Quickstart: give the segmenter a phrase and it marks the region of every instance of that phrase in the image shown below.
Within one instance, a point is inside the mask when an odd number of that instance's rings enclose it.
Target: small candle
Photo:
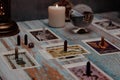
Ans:
[[[92,71],[91,70],[91,65],[89,61],[88,60],[86,67],[86,76],[91,76]]]
[[[21,43],[21,39],[19,34],[17,37],[17,44],[19,47]]]
[[[28,37],[26,33],[24,36],[24,44],[27,45],[28,43]]]
[[[16,47],[15,50],[15,60],[19,59],[18,58],[18,47]]]
[[[55,27],[64,27],[65,23],[65,7],[64,6],[60,6],[56,5],[57,6],[49,6],[48,10],[49,22],[48,22],[50,26]]]
[[[105,46],[105,42],[104,37],[101,37],[101,46]]]
[[[67,52],[67,40],[65,40],[64,43],[64,51]]]

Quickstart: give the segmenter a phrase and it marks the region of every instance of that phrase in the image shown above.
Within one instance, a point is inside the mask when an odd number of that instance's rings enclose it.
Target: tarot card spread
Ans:
[[[36,39],[38,40],[36,41],[47,41],[56,40],[60,39],[57,35],[50,30],[46,28],[42,28],[44,29],[40,28],[42,29],[30,30],[30,32],[35,38]]]
[[[96,66],[92,64],[90,66],[89,65],[90,69],[88,68],[89,70],[87,70],[86,64],[81,64],[83,65],[78,65],[73,67],[69,67],[68,69],[72,75],[73,75],[78,78],[76,79],[79,80],[114,80],[111,78],[97,67]],[[89,71],[90,70],[90,75],[88,77],[89,72],[88,74]]]
[[[111,54],[115,53],[119,53],[120,51],[120,49],[118,48],[113,44],[106,40],[105,39],[104,46],[101,45],[101,40],[99,39],[91,39],[89,40],[83,40],[84,44],[85,43],[94,50],[98,53],[101,54],[108,54],[113,53]]]
[[[47,47],[46,50],[50,55],[52,55],[53,58],[64,58],[62,57],[67,58],[72,57],[76,55],[86,54],[89,52],[81,46],[79,45],[69,45],[67,48],[67,52],[64,51],[64,46],[62,45],[59,46],[57,46]]]
[[[35,61],[37,60],[33,60],[35,59],[29,54],[28,53],[26,50],[22,50],[17,54],[19,55],[18,59],[15,58],[15,54],[16,55],[14,51],[9,51],[9,52],[2,55],[2,57],[3,59],[10,69],[24,69],[34,67],[36,67],[40,65]]]

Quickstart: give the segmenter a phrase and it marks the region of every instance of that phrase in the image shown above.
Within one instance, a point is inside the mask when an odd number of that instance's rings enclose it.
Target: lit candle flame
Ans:
[[[57,9],[58,8],[58,4],[56,4]]]

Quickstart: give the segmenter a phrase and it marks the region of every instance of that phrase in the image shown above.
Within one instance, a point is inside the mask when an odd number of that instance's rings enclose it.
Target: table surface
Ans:
[[[60,80],[75,80],[75,78],[71,76],[65,68],[61,66],[61,64],[56,61],[58,60],[53,59],[49,60],[45,59],[41,54],[42,54],[41,50],[43,50],[43,46],[49,45],[55,43],[53,42],[48,43],[46,42],[41,42],[41,43],[34,40],[33,36],[27,31],[37,29],[44,27],[46,27],[50,29],[51,30],[62,39],[60,42],[66,40],[67,40],[69,44],[79,44],[86,48],[90,53],[91,54],[84,54],[85,57],[92,62],[98,67],[110,76],[115,80],[120,80],[120,54],[114,54],[101,56],[99,55],[83,43],[81,40],[97,38],[102,37],[98,34],[97,34],[93,31],[92,31],[88,34],[81,34],[83,35],[77,34],[73,34],[69,31],[74,27],[70,22],[66,23],[65,27],[61,28],[53,28],[49,26],[48,25],[48,20],[46,19],[44,20],[35,20],[29,21],[17,22],[18,25],[20,29],[20,31],[19,35],[21,36],[22,42],[21,46],[19,46],[19,49],[26,49],[34,58],[40,65],[39,67],[35,68],[31,68],[31,71],[37,76],[35,77],[39,77],[39,80],[53,80],[51,77],[53,72],[56,72],[56,75],[61,76],[61,79],[57,79]],[[10,70],[1,58],[0,56],[0,75],[3,79],[4,80],[32,80],[32,79],[32,78],[29,73],[30,72],[23,69],[19,70]],[[15,36],[3,38],[0,38],[0,53],[4,53],[8,51],[14,50],[17,45],[16,46],[17,36],[16,34]],[[24,45],[24,40],[23,42],[24,36],[24,34],[27,34],[28,36],[29,42],[33,42],[35,45],[35,47],[31,49]],[[33,79],[33,80],[35,80],[37,79]]]

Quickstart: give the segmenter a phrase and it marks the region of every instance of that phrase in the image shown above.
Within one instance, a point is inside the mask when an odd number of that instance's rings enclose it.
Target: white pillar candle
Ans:
[[[60,6],[56,5],[57,6],[49,6],[48,11],[49,16],[48,14],[49,18],[48,20],[50,21],[48,22],[50,26],[55,27],[64,27],[65,23],[65,7],[64,6]]]

